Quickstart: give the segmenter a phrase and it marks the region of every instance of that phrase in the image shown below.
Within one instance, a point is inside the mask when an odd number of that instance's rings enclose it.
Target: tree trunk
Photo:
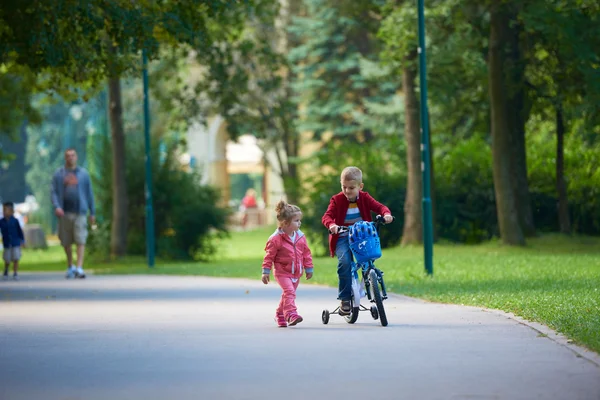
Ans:
[[[422,243],[422,185],[421,170],[419,110],[415,87],[416,70],[415,68],[416,52],[414,52],[406,58],[402,76],[403,82],[403,89],[405,109],[405,134],[407,153],[407,184],[404,211],[405,217],[401,245],[404,246]]]
[[[298,204],[301,199],[301,187],[297,163],[294,161],[298,155],[300,143],[298,133],[291,121],[284,117],[284,125],[281,139],[284,149],[284,157],[278,154],[278,161],[280,173],[288,203]],[[280,7],[278,16],[275,23],[277,31],[277,50],[280,54],[284,55],[288,53],[290,48],[297,45],[297,39],[287,29],[290,24],[293,17],[299,14],[302,7],[302,2],[286,0],[279,0]],[[282,85],[285,95],[284,102],[292,98],[293,94],[290,83],[293,78],[293,72],[290,70],[284,74]],[[279,153],[278,144],[275,144],[275,151]]]
[[[507,56],[503,45],[510,39],[510,30],[511,18],[501,4],[493,3],[491,9],[489,52],[488,62],[489,86],[491,113],[491,125],[494,186],[498,221],[501,239],[507,245],[524,245],[525,241],[517,210],[517,199],[513,184],[511,164],[513,160],[512,153],[511,127],[509,121],[510,113],[514,111],[509,104],[510,98],[507,94],[508,84],[505,80],[505,64]]]
[[[111,129],[112,147],[112,192],[113,196],[112,213],[111,240],[111,254],[114,258],[126,255],[127,243],[128,201],[126,180],[125,175],[125,139],[123,122],[122,117],[122,108],[120,79],[112,76],[109,80],[109,109]]]
[[[520,225],[525,237],[533,237],[536,233],[534,224],[529,189],[526,150],[525,124],[529,114],[529,107],[526,103],[525,88],[525,63],[520,38],[523,26],[516,24],[517,18],[517,11],[509,4],[505,8],[508,21],[506,28],[506,36],[503,42],[506,47],[503,49],[505,57],[503,64],[505,80],[504,86],[507,96],[509,132],[511,138],[513,159],[512,163],[513,171],[513,189],[515,193],[517,211]]]
[[[570,234],[571,232],[571,226],[568,205],[568,200],[566,184],[564,177],[564,141],[565,127],[562,109],[562,105],[558,105],[556,108],[556,129],[557,133],[556,162],[556,185],[558,197],[558,214],[561,233]]]
[[[296,162],[288,160],[291,158],[295,159],[298,155],[299,141],[297,135],[292,134],[288,142],[286,154],[287,162],[287,172],[283,177],[284,188],[289,202],[296,205],[300,200],[301,186],[298,174],[298,166]]]

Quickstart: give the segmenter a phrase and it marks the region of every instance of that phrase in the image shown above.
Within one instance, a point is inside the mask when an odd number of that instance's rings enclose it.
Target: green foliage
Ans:
[[[489,115],[486,60],[488,23],[486,7],[477,2],[452,0],[429,1],[425,9],[429,108],[432,137],[443,134],[443,141],[448,144],[457,142],[472,135],[487,135],[489,131]],[[380,55],[384,63],[392,67],[399,77],[403,67],[417,68],[417,11],[413,2],[406,1],[400,2],[390,1],[383,9],[383,19],[377,36],[385,43]]]
[[[85,102],[96,94],[100,86],[108,76],[124,76],[130,72],[141,73],[140,53],[143,49],[151,60],[160,56],[160,45],[175,46],[182,44],[193,45],[200,53],[213,44],[224,39],[218,27],[226,26],[233,30],[241,24],[238,9],[244,10],[252,2],[243,0],[203,1],[157,1],[101,0],[90,2],[75,0],[59,0],[51,2],[37,0],[5,3],[0,10],[0,106],[0,134],[15,135],[15,127],[20,126],[25,118],[32,122],[39,118],[30,103],[31,94],[42,93],[56,94],[67,101],[83,98]]]
[[[574,232],[585,234],[596,235],[600,234],[600,172],[593,166],[600,165],[600,143],[590,144],[586,142],[584,134],[571,134],[565,140],[565,176],[567,187],[570,215]],[[556,167],[555,160],[555,128],[553,124],[535,116],[529,123],[529,129],[535,132],[528,141],[528,155],[529,173],[534,204],[534,215],[538,229],[542,231],[554,231],[558,230],[556,211],[557,199],[554,176]]]
[[[200,184],[200,177],[197,172],[183,170],[179,161],[182,143],[175,140],[155,136],[152,145],[151,155],[153,176],[153,202],[155,225],[156,252],[159,257],[175,259],[203,259],[214,252],[213,240],[216,236],[225,234],[228,211],[218,205],[221,196],[214,188]],[[131,255],[141,255],[146,253],[145,228],[145,157],[143,135],[131,135],[127,136],[127,148],[128,160],[125,172],[128,184],[128,222],[129,230],[127,246],[127,253]],[[101,155],[101,177],[96,177],[94,183],[95,191],[101,206],[98,212],[103,221],[90,237],[90,247],[94,253],[105,256],[109,254],[110,242],[110,216],[112,212],[112,196],[111,163],[108,138],[104,138],[103,146],[97,148]],[[161,151],[161,139],[165,146]]]
[[[244,3],[236,0],[159,2],[145,0],[132,2],[126,0],[108,1],[101,0],[91,3],[74,0],[58,0],[51,3],[35,0],[27,2],[14,2],[3,6],[0,16],[0,44],[0,62],[12,61],[19,65],[28,66],[35,74],[49,69],[76,84],[106,76],[106,64],[116,62],[109,49],[115,45],[118,55],[137,55],[143,48],[151,59],[158,54],[160,41],[192,43],[199,47],[209,45],[212,39],[211,24],[220,23],[223,13]],[[129,60],[119,65],[119,69],[124,71],[132,67]],[[34,29],[22,29],[27,26]]]
[[[294,82],[293,87],[302,110],[299,129],[313,133],[316,139],[322,139],[324,133],[333,133],[333,140],[360,141],[367,141],[380,132],[372,130],[386,126],[389,130],[397,132],[400,125],[397,118],[391,118],[388,111],[387,120],[391,125],[385,123],[386,118],[379,115],[378,123],[368,122],[378,110],[384,115],[388,110],[381,110],[381,105],[394,105],[398,86],[396,77],[391,76],[391,71],[381,68],[385,73],[376,74],[377,67],[377,51],[381,44],[373,37],[378,28],[378,22],[371,12],[377,10],[376,4],[369,2],[334,2],[326,0],[305,0],[306,16],[295,17],[289,30],[296,38],[299,44],[289,52],[288,57],[294,66],[293,70],[298,78]],[[401,108],[396,108],[394,112],[400,113]]]
[[[593,133],[594,128],[600,123],[600,114],[597,105],[600,100],[600,74],[597,69],[600,64],[600,56],[597,50],[600,45],[600,10],[597,5],[572,0],[528,1],[520,14],[526,28],[531,46],[528,60],[527,79],[532,92],[532,99],[535,113],[545,115],[549,108],[561,108],[567,120],[568,126],[572,119],[585,121],[587,139],[596,139],[598,132]]]
[[[494,191],[491,164],[491,150],[489,144],[477,137],[472,137],[456,144],[451,148],[439,146],[435,156],[435,173],[436,191],[435,195],[436,217],[435,221],[438,237],[448,240],[467,243],[479,243],[496,235],[498,231],[497,226]]]
[[[40,121],[40,116],[30,103],[32,89],[34,78],[22,69],[12,64],[0,64],[0,135],[5,135],[12,140],[17,140],[20,128],[26,119],[29,123],[36,123]],[[9,155],[4,153],[0,147],[0,161],[9,158]]]
[[[153,203],[155,226],[155,239],[157,255],[165,258],[186,259],[198,259],[211,255],[213,233],[224,234],[228,211],[218,205],[221,196],[213,187],[200,185],[200,177],[197,171],[184,171],[178,157],[185,151],[185,141],[181,134],[171,131],[173,119],[181,115],[181,110],[172,108],[168,102],[151,101],[152,128],[151,137],[151,156],[153,184]],[[128,201],[128,223],[127,254],[146,254],[145,230],[145,151],[143,129],[142,86],[140,80],[127,80],[122,83],[123,119],[126,136],[126,149],[127,159],[125,171]],[[89,159],[96,169],[92,175],[97,203],[99,227],[90,238],[92,251],[103,256],[109,254],[112,211],[112,156],[110,138],[106,135],[94,135],[94,144]],[[151,78],[155,81],[154,91],[166,86],[175,79],[171,76],[164,76],[164,63],[150,63]]]
[[[265,158],[271,165],[274,171],[278,171],[284,183],[284,189],[290,201],[297,199],[299,186],[297,172],[299,141],[299,132],[295,123],[298,118],[298,108],[290,88],[290,82],[293,78],[293,72],[285,54],[290,43],[289,36],[285,30],[286,18],[295,11],[296,3],[288,2],[289,9],[282,11],[279,2],[271,0],[256,0],[251,10],[237,17],[245,19],[244,29],[239,31],[230,27],[219,27],[221,34],[228,33],[227,41],[216,42],[204,51],[195,49],[196,61],[203,66],[202,77],[195,86],[195,93],[205,100],[199,103],[199,115],[209,116],[217,114],[221,115],[227,120],[227,130],[230,137],[235,140],[241,135],[250,134],[259,139],[258,144],[264,152],[274,154],[272,158]]]

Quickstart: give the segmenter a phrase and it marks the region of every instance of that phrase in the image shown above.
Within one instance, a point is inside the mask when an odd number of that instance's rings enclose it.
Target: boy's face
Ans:
[[[9,217],[13,216],[14,211],[12,207],[7,206],[3,206],[3,214],[5,217]]]
[[[341,185],[342,191],[346,197],[350,201],[356,201],[359,191],[363,189],[364,184],[362,182],[360,183],[354,180],[342,180]]]

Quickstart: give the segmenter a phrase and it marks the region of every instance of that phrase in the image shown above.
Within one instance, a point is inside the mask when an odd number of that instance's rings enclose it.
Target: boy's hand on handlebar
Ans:
[[[334,235],[338,233],[339,227],[338,225],[334,224],[332,224],[329,228],[329,232]]]
[[[391,223],[392,221],[393,223],[394,218],[391,214],[387,214],[383,216],[384,222],[387,224]]]
[[[268,284],[270,280],[270,274],[262,274],[262,278],[261,279],[264,284]]]

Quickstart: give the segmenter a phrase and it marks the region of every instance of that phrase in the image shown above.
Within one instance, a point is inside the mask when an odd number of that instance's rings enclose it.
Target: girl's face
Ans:
[[[291,219],[285,222],[283,228],[284,232],[288,234],[292,234],[294,232],[299,230],[300,229],[302,216],[300,215],[296,215]]]

